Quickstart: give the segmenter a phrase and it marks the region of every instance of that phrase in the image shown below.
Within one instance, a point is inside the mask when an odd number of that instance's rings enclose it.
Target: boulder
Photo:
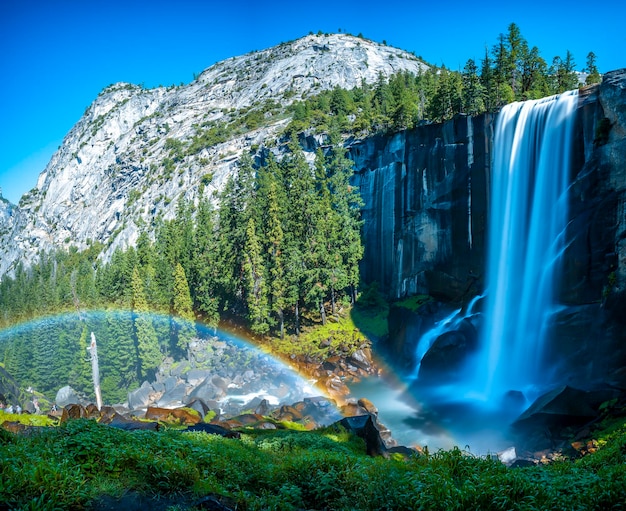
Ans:
[[[347,358],[347,362],[355,366],[363,371],[367,374],[370,374],[373,370],[373,363],[371,349],[367,348],[363,348],[356,351]]]
[[[88,415],[86,409],[82,405],[78,404],[70,404],[63,408],[61,419],[60,423],[63,423],[70,419],[76,419],[87,418]]]
[[[181,424],[186,424],[191,425],[199,423],[201,420],[199,414],[195,414],[184,408],[171,409],[156,407],[148,407],[145,415],[145,419],[158,420],[165,422],[177,422]]]
[[[181,382],[171,390],[166,392],[160,397],[156,403],[158,407],[168,408],[172,408],[180,406],[183,402],[187,393],[188,388],[186,384],[182,382]]]
[[[615,395],[609,389],[592,391],[583,390],[564,385],[551,390],[537,398],[528,409],[521,414],[512,424],[512,432],[518,436],[517,444],[522,451],[533,452],[558,449],[564,446],[570,447],[567,441],[571,433],[571,427],[579,427],[594,420],[599,414],[599,408],[605,397]],[[532,457],[538,457],[534,453]]]
[[[23,434],[26,430],[27,426],[17,421],[4,421],[0,426],[5,430],[11,433],[16,434]]]
[[[262,399],[255,409],[255,413],[262,416],[266,416],[270,413],[271,408],[267,399]]]
[[[221,399],[224,395],[224,390],[213,383],[213,379],[208,377],[192,389],[187,396],[187,400],[190,401],[198,399],[208,403],[208,401]]]
[[[372,415],[377,416],[378,414],[378,410],[377,408],[369,399],[365,398],[360,398],[357,402],[358,406],[359,406],[367,411],[366,412]]]
[[[151,422],[128,419],[120,415],[117,415],[107,424],[113,427],[127,431],[143,430],[154,431],[158,431],[160,427],[159,422]]]
[[[293,406],[287,405],[282,405],[280,409],[272,414],[275,419],[281,421],[297,422],[303,419],[303,413]]]
[[[190,400],[185,400],[186,407],[190,408],[196,411],[200,414],[202,420],[210,410],[209,405],[203,400],[198,398],[194,398]]]
[[[435,380],[439,382],[447,380],[455,380],[461,371],[468,356],[476,349],[478,341],[478,334],[471,321],[465,319],[460,324],[458,328],[444,333],[437,338],[422,359],[419,372],[419,379],[423,381],[430,380]]]
[[[170,391],[177,385],[179,381],[177,377],[175,376],[170,376],[165,379],[163,383],[164,387],[164,392],[166,392]]]
[[[192,386],[197,385],[206,379],[210,376],[210,371],[202,369],[192,369],[184,375],[188,384]]]
[[[55,402],[59,408],[64,408],[68,405],[73,404],[82,404],[82,399],[78,395],[74,389],[73,390],[70,386],[66,386],[58,390],[55,400]]]
[[[337,423],[350,432],[365,440],[366,448],[366,453],[371,456],[386,456],[387,450],[378,430],[375,425],[371,415],[367,414],[353,417],[346,417]]]
[[[341,415],[337,409],[335,401],[325,397],[319,396],[316,397],[304,398],[303,402],[305,406],[303,413],[307,416],[311,417],[318,425],[328,425],[341,419]]]
[[[565,385],[556,388],[544,394],[536,399],[531,406],[518,417],[514,424],[517,428],[533,424],[568,424],[574,422],[584,422],[596,417],[599,413],[592,406],[595,401],[592,393]]]
[[[151,400],[151,394],[155,391],[152,387],[148,382],[144,382],[140,388],[128,394],[128,405],[131,410],[142,409],[146,407],[150,404]]]

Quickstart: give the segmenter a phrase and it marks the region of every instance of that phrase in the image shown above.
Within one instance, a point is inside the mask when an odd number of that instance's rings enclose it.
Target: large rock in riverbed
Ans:
[[[77,392],[69,386],[66,386],[58,390],[55,400],[56,405],[60,408],[63,408],[71,404],[84,404],[84,400],[80,398]]]

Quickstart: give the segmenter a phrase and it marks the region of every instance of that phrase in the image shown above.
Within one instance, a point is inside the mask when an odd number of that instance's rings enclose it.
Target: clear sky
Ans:
[[[588,51],[595,52],[600,73],[626,66],[626,0],[608,0],[592,3],[574,0],[474,1],[458,0],[300,1],[179,0],[175,1],[93,0],[0,0],[0,186],[4,197],[17,204],[21,195],[35,186],[37,178],[67,133],[102,89],[112,83],[123,81],[151,87],[191,82],[194,74],[221,60],[295,39],[312,32],[348,32],[414,52],[432,64],[460,70],[469,58],[480,60],[512,22],[516,23],[530,46],[537,46],[548,65],[554,56],[565,56],[567,49],[573,53],[578,69],[583,69]]]

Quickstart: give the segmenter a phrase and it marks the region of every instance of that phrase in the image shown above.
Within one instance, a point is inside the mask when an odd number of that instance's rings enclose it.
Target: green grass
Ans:
[[[352,309],[351,314],[352,319],[355,325],[369,337],[376,338],[381,338],[388,334],[388,326],[387,319],[389,310],[388,307],[374,308],[366,308],[357,306]]]
[[[367,457],[362,441],[339,429],[328,428],[310,432],[282,431],[254,431],[244,433],[239,441],[196,432],[188,433],[173,430],[127,432],[99,424],[91,420],[77,420],[28,436],[15,436],[0,429],[0,501],[10,509],[87,509],[94,500],[103,495],[118,497],[129,492],[142,494],[156,503],[175,496],[178,509],[196,509],[191,504],[204,496],[217,495],[231,499],[239,510],[323,510],[459,510],[474,509],[565,510],[624,509],[626,501],[626,428],[623,417],[606,435],[599,451],[578,460],[520,469],[509,469],[493,458],[474,456],[458,449],[406,459]]]
[[[418,309],[423,305],[432,301],[434,299],[428,295],[415,295],[398,301],[394,302],[393,306],[405,308],[412,311],[416,311]]]
[[[282,340],[278,337],[269,337],[263,342],[270,351],[278,356],[285,357],[295,356],[299,357],[306,356],[320,361],[337,353],[350,354],[357,350],[364,344],[369,344],[368,340],[355,323],[351,314],[347,311],[334,317],[330,315],[325,326],[320,323],[305,327],[297,338],[295,335],[287,336]]]

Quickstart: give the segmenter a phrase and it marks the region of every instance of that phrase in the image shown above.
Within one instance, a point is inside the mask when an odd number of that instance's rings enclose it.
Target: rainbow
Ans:
[[[43,352],[54,352],[59,338],[63,337],[72,349],[78,352],[81,347],[79,339],[86,332],[94,332],[97,339],[102,372],[103,366],[107,372],[107,356],[114,356],[121,337],[133,338],[133,320],[139,317],[146,318],[159,334],[159,341],[163,346],[170,342],[170,326],[176,318],[171,315],[154,312],[138,313],[122,308],[103,309],[74,311],[42,316],[10,326],[0,330],[0,361],[2,361],[15,342],[20,342],[30,350],[33,360]],[[285,361],[281,360],[232,329],[224,328],[217,329],[201,322],[195,322],[195,334],[192,344],[196,347],[202,345],[207,353],[213,354],[215,360],[206,360],[205,366],[216,366],[218,362],[228,364],[229,371],[243,374],[250,371],[252,367],[276,375],[293,391],[292,396],[312,397],[317,396],[329,397],[325,389],[318,385]],[[261,389],[252,388],[248,394],[258,394]],[[64,382],[55,382],[60,388]],[[226,360],[217,361],[219,357]]]

